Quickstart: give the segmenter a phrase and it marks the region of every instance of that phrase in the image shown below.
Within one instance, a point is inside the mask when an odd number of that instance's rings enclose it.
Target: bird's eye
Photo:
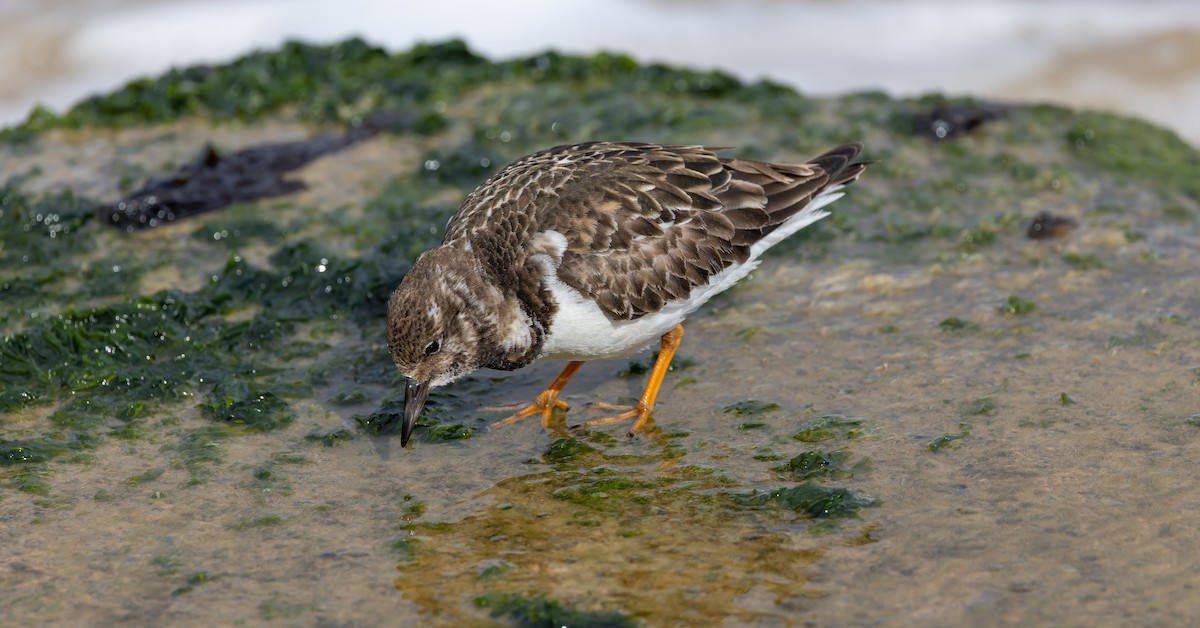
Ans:
[[[435,340],[426,345],[424,352],[424,356],[430,356],[435,354],[440,351],[440,340]]]

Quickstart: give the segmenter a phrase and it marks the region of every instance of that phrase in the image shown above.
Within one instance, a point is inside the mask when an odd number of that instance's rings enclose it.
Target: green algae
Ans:
[[[640,626],[638,622],[617,611],[586,611],[571,607],[540,595],[524,595],[512,593],[489,593],[475,598],[474,603],[478,606],[489,610],[490,616],[494,618],[508,618],[517,626],[525,628],[559,628],[565,626],[584,628],[619,628]]]
[[[180,436],[177,443],[170,448],[176,453],[175,464],[188,472],[191,477],[190,484],[199,484],[205,482],[214,471],[213,467],[224,460],[221,443],[236,433],[232,428],[213,426],[206,426],[187,431]]]
[[[939,329],[950,332],[961,331],[974,331],[979,329],[980,325],[976,323],[956,317],[952,317],[941,320],[938,325]]]
[[[615,374],[620,378],[625,378],[649,373],[659,356],[659,351],[654,351],[645,359],[632,360],[622,369]],[[688,369],[696,365],[695,359],[685,355],[676,354],[668,366],[668,373]],[[683,378],[675,386],[682,385],[690,378]]]
[[[257,608],[259,618],[266,621],[275,621],[299,617],[305,613],[318,610],[317,606],[310,602],[295,601],[287,594],[274,592],[267,599],[259,603]]]
[[[853,419],[838,415],[829,414],[802,423],[800,430],[792,437],[802,442],[811,443],[821,442],[839,438],[854,438],[862,434],[861,426],[863,421],[859,419]]]
[[[185,580],[185,584],[173,590],[170,594],[174,597],[186,594],[194,591],[196,587],[215,580],[217,576],[212,576],[206,571],[198,571],[188,576]]]
[[[792,458],[785,464],[772,468],[779,474],[795,481],[819,480],[830,479],[837,480],[850,478],[871,468],[870,460],[865,458],[854,461],[854,454],[846,449],[830,451],[815,450],[802,453]]]
[[[67,443],[58,444],[48,440],[10,440],[0,439],[0,465],[29,464],[41,463],[72,449]]]
[[[880,505],[879,500],[865,497],[845,488],[827,488],[808,482],[798,486],[764,491],[756,491],[733,495],[734,504],[744,507],[761,507],[771,504],[804,514],[815,519],[838,518],[856,518],[863,507],[872,507]]]
[[[162,468],[152,468],[138,475],[129,477],[125,481],[125,485],[134,486],[155,481],[161,477],[166,470]]]
[[[1008,298],[998,309],[1001,313],[1011,316],[1022,316],[1030,313],[1037,309],[1037,303],[1014,295]]]
[[[1200,183],[1194,173],[1200,170],[1200,158],[1196,150],[1171,132],[1140,120],[1093,112],[1081,112],[1074,115],[1074,122],[1065,134],[1065,140],[1075,155],[1087,163],[1112,173],[1117,177],[1141,181],[1155,181],[1167,187],[1162,192],[1177,191],[1193,199],[1200,199]]]
[[[255,430],[265,430],[276,429],[292,422],[294,415],[289,411],[288,404],[274,393],[263,389],[254,383],[234,380],[218,382],[208,397],[201,405],[202,414],[211,420],[238,425],[242,425]]]
[[[49,469],[44,465],[29,465],[20,468],[18,472],[10,476],[11,480],[7,483],[20,492],[32,495],[49,496],[52,492]]]
[[[1112,334],[1105,342],[1105,348],[1110,349],[1126,347],[1136,347],[1145,348],[1154,347],[1162,343],[1167,341],[1168,337],[1165,333],[1154,327],[1142,325],[1140,331],[1136,333],[1124,335],[1120,334]]]
[[[223,66],[198,66],[169,70],[163,77],[133,81],[114,93],[89,98],[60,115],[36,108],[22,125],[5,131],[0,140],[30,142],[40,133],[56,128],[113,127],[166,122],[193,115],[252,121],[291,107],[302,120],[358,120],[372,109],[405,111],[408,115],[407,133],[429,134],[441,130],[447,123],[439,111],[481,85],[499,82],[538,86],[543,91],[556,84],[573,88],[554,92],[579,108],[578,113],[563,112],[563,126],[594,126],[592,130],[620,128],[717,128],[746,117],[736,102],[752,99],[769,105],[768,114],[796,115],[807,105],[794,91],[764,81],[747,86],[725,73],[683,70],[658,64],[642,65],[625,56],[601,53],[586,58],[548,52],[496,64],[472,53],[461,41],[422,45],[393,56],[356,38],[324,47],[290,41],[279,50],[255,52]],[[525,134],[524,120],[499,118],[493,125]],[[483,111],[519,113],[519,106],[482,107]],[[551,124],[541,132],[554,132]]]
[[[517,568],[516,566],[510,562],[502,560],[497,560],[488,563],[485,567],[481,569],[479,575],[480,579],[497,578]]]
[[[233,525],[232,528],[236,530],[245,530],[263,528],[272,528],[282,526],[286,524],[287,520],[279,515],[272,514],[240,522]]]
[[[478,427],[461,423],[462,413],[477,408],[466,403],[462,393],[435,389],[427,400],[424,411],[415,424],[418,429],[413,434],[423,442],[440,442],[468,439],[477,431]],[[396,434],[403,417],[404,397],[402,393],[384,398],[377,410],[365,415],[355,415],[354,420],[364,433],[375,436]],[[394,366],[389,365],[391,371],[396,371]]]
[[[310,432],[304,436],[306,441],[319,443],[326,447],[333,447],[356,438],[355,432],[345,427],[339,427],[331,430],[318,430]]]
[[[1110,266],[1098,256],[1090,253],[1087,254],[1073,253],[1064,254],[1063,259],[1068,265],[1077,270],[1083,270],[1104,269]]]
[[[546,449],[542,456],[544,461],[550,463],[563,462],[575,459],[585,454],[595,452],[596,449],[578,440],[567,438],[562,438],[552,441]]]
[[[930,441],[927,446],[930,451],[937,452],[949,447],[952,443],[969,435],[969,431],[960,431],[962,432],[949,433],[939,436]]]
[[[962,416],[966,417],[991,414],[996,410],[997,405],[993,396],[989,395],[960,404],[959,412]]]
[[[721,412],[735,416],[749,416],[756,415],[780,409],[782,406],[773,402],[765,402],[749,399],[730,404],[721,408]]]

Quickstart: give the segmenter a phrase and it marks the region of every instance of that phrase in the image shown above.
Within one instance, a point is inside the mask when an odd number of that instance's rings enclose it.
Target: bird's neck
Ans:
[[[514,370],[528,365],[542,355],[549,324],[556,307],[550,294],[543,286],[544,281],[540,267],[515,260],[508,264],[497,264],[494,260],[480,259],[478,248],[465,255],[455,256],[461,264],[469,258],[473,262],[458,270],[470,271],[463,274],[463,285],[470,293],[462,298],[466,308],[473,310],[471,317],[480,327],[478,336],[480,340],[480,366],[503,370]]]

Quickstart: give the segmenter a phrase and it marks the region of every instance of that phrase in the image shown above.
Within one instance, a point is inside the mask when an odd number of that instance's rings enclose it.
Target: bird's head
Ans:
[[[471,296],[472,270],[466,267],[449,251],[434,249],[422,255],[392,294],[388,307],[387,338],[393,361],[407,378],[401,438],[402,446],[406,445],[431,388],[447,384],[478,368],[481,363],[479,321],[474,321],[467,303]]]

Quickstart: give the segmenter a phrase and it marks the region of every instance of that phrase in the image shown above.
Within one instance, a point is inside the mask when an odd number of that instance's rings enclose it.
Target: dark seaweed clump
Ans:
[[[97,211],[100,220],[103,224],[128,231],[150,228],[241,202],[246,202],[286,195],[307,188],[302,180],[283,178],[286,174],[303,166],[316,159],[373,136],[389,127],[397,129],[406,121],[401,116],[378,113],[369,117],[343,135],[324,134],[308,140],[260,145],[244,149],[228,155],[222,155],[210,143],[202,149],[197,159],[169,173],[152,177],[139,189],[117,202],[100,206]]]
[[[744,507],[762,507],[773,503],[783,508],[805,514],[810,517],[818,519],[831,518],[848,518],[857,517],[861,508],[879,505],[878,500],[864,497],[848,489],[842,488],[827,488],[808,482],[794,487],[777,489],[764,492],[757,491],[733,495],[734,504]]]

